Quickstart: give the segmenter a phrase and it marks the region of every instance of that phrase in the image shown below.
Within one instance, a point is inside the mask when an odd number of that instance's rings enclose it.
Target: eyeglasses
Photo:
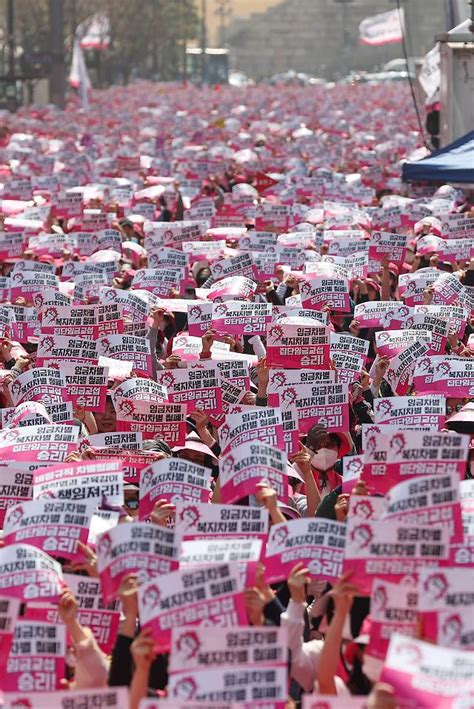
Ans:
[[[461,411],[463,407],[463,404],[459,404],[454,407],[447,405],[446,410],[447,414],[450,415],[456,412],[456,413]]]

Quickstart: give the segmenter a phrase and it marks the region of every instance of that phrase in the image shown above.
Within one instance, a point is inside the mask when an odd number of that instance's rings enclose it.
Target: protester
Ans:
[[[474,213],[472,195],[457,188],[403,184],[401,163],[422,143],[408,93],[398,86],[266,87],[206,89],[169,85],[166,90],[140,82],[94,94],[88,111],[20,110],[11,123],[2,151],[0,357],[1,368],[0,495],[0,645],[4,707],[73,707],[102,706],[153,709],[200,706],[427,708],[472,706],[473,667],[474,455]]]

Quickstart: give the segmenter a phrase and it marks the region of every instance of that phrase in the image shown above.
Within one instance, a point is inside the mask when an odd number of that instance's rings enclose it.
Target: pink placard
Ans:
[[[183,501],[189,501],[195,503],[208,502],[210,493],[210,485],[209,470],[203,466],[178,458],[168,458],[156,462],[142,471],[140,478],[140,498],[139,511],[140,519],[144,520],[149,518],[157,501],[163,499],[175,503]]]
[[[136,574],[140,583],[144,583],[151,577],[161,575],[165,576],[177,568],[177,549],[173,532],[163,527],[142,522],[137,522],[132,525],[128,524],[120,524],[99,536],[96,544],[97,564],[101,582],[103,597],[106,603],[116,598],[120,583],[124,576],[132,573]]]
[[[333,581],[341,575],[344,556],[346,524],[329,520],[307,518],[294,520],[274,525],[270,529],[265,558],[265,577],[270,584],[288,578],[292,568],[301,561],[315,579]]]
[[[243,595],[243,578],[238,564],[221,564],[208,567],[175,571],[164,576],[159,576],[139,588],[139,614],[142,627],[150,627],[157,647],[165,651],[170,647],[172,630],[187,625],[200,625],[226,627],[232,627],[247,624]]]

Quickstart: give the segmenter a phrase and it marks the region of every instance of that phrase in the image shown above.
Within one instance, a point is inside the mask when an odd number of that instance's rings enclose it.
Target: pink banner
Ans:
[[[268,528],[268,514],[265,508],[254,508],[220,504],[207,504],[191,502],[176,502],[176,513],[175,534],[178,539],[202,539],[208,537],[220,537],[231,538],[240,537],[266,539]]]

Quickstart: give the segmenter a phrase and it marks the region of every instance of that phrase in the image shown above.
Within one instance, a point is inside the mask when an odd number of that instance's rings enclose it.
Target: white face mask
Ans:
[[[313,466],[318,470],[324,472],[332,468],[338,458],[338,452],[335,450],[327,448],[322,448],[312,455],[311,462]]]

